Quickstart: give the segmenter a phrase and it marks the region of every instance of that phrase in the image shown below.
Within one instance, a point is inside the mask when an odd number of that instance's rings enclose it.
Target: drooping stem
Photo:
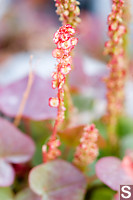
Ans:
[[[62,21],[62,24],[65,25],[69,24],[76,29],[78,25],[81,21],[80,17],[79,19],[80,11],[79,6],[80,4],[78,0],[53,0],[55,1],[55,5],[57,8],[56,13],[60,16],[59,20]],[[64,89],[66,106],[65,116],[67,120],[69,117],[69,115],[72,111],[74,107],[71,96],[69,86],[67,79],[64,85]]]
[[[54,72],[52,76],[53,79],[52,84],[53,89],[57,88],[58,92],[57,96],[58,97],[54,98],[53,97],[49,99],[49,105],[52,107],[57,107],[58,111],[54,126],[52,135],[48,143],[48,149],[46,145],[43,145],[42,152],[43,150],[43,157],[44,162],[48,162],[47,161],[55,158],[60,155],[61,152],[58,149],[58,148],[60,144],[59,140],[57,139],[57,135],[58,127],[59,123],[63,121],[65,116],[65,110],[69,112],[73,105],[68,85],[67,84],[67,75],[71,70],[71,61],[72,63],[71,51],[77,43],[77,38],[72,37],[75,33],[75,29],[80,22],[80,18],[78,17],[80,13],[79,4],[79,2],[75,0],[53,0],[55,1],[55,5],[57,8],[56,12],[59,16],[60,14],[60,20],[62,21],[63,25],[55,34],[53,39],[57,47],[53,52],[53,56],[57,59],[58,64],[56,68],[58,72]],[[65,108],[64,103],[64,98],[67,99],[67,105]]]
[[[57,47],[53,52],[53,57],[57,58],[57,63],[56,70],[52,75],[53,80],[52,81],[52,85],[53,89],[57,89],[57,97],[51,97],[49,100],[49,105],[52,107],[56,107],[58,111],[54,126],[53,132],[50,139],[48,143],[48,150],[46,146],[47,145],[43,145],[43,157],[45,161],[50,160],[56,158],[56,156],[60,155],[60,153],[57,147],[61,144],[57,138],[57,136],[58,126],[60,122],[63,122],[65,115],[64,116],[65,111],[64,100],[64,89],[67,77],[67,76],[71,70],[71,62],[72,64],[71,52],[75,45],[77,44],[78,40],[77,38],[73,37],[75,34],[75,30],[71,25],[67,24],[67,25],[60,27],[58,31],[55,34],[53,39]]]

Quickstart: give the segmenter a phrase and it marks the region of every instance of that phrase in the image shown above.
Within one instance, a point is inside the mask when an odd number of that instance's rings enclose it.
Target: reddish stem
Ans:
[[[51,138],[51,140],[55,140],[56,138],[57,131],[58,123],[58,117],[55,121],[53,132]]]

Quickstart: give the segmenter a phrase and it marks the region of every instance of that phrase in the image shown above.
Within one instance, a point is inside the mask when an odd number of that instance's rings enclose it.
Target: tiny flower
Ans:
[[[43,145],[42,147],[43,161],[44,163],[50,161],[50,160],[54,160],[55,159],[61,155],[61,151],[57,148],[60,146],[60,141],[61,140],[57,139],[52,140],[50,139],[47,145]]]
[[[116,20],[115,23],[114,21],[111,25],[110,23],[109,29],[110,31],[114,31],[118,28],[118,24]]]
[[[72,35],[76,34],[75,33],[75,29],[71,27],[68,27],[68,32]]]
[[[55,44],[59,41],[59,32],[57,31],[54,35],[53,42],[54,40]]]
[[[69,73],[71,70],[71,65],[69,64],[67,65],[63,65],[65,66],[61,68],[61,73],[65,75],[69,74]]]
[[[52,74],[52,78],[55,79],[57,79],[57,72],[53,72]]]
[[[60,37],[61,41],[63,42],[67,41],[70,37],[69,33],[63,33],[65,34],[61,34]]]
[[[65,65],[70,64],[71,66],[72,62],[72,57],[70,56],[63,56],[65,57],[61,60],[61,64],[62,63]]]
[[[71,38],[71,42],[72,46],[74,46],[78,43],[78,39],[76,38]]]
[[[65,10],[64,13],[65,16],[68,16],[69,15],[69,11],[67,10]]]
[[[70,39],[66,41],[61,44],[62,49],[68,49],[72,46],[71,39]]]
[[[52,87],[53,89],[57,88],[57,80],[52,80]]]
[[[49,105],[52,107],[58,107],[59,106],[59,102],[58,98],[51,97],[50,99],[49,97]]]
[[[61,58],[63,54],[62,55],[62,51],[58,48],[54,49],[52,53],[53,57],[57,58]]]

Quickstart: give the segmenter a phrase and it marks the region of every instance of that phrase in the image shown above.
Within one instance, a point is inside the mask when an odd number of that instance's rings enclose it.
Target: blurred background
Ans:
[[[7,58],[10,54],[14,53],[32,51],[40,51],[49,50],[53,49],[53,43],[52,38],[54,33],[60,25],[61,25],[55,12],[56,9],[54,5],[55,4],[54,0],[0,0],[0,58],[0,62]],[[107,16],[111,10],[111,0],[80,0],[81,17],[82,21],[79,27],[79,44],[80,50],[88,55],[92,56],[99,59],[103,59],[102,55],[104,43],[107,38]],[[133,1],[130,0],[130,6],[132,12],[132,7]],[[130,30],[132,30],[132,26],[130,26]]]
[[[55,60],[52,56],[52,51],[55,47],[53,40],[53,34],[61,25],[55,12],[56,9],[54,0],[0,0],[0,85],[2,86],[15,81],[23,77],[29,73],[29,63],[30,55],[33,55],[33,60],[32,64],[33,70],[45,78],[50,76],[55,66]],[[78,35],[79,41],[75,53],[75,57],[78,56],[78,61],[76,61],[75,68],[83,68],[83,74],[87,76],[87,80],[88,86],[85,82],[85,85],[90,87],[89,94],[97,97],[96,89],[100,91],[98,95],[101,95],[103,101],[103,94],[105,97],[105,89],[102,83],[102,78],[108,72],[106,65],[107,57],[103,56],[104,43],[107,39],[107,17],[111,10],[111,0],[80,0],[81,17],[82,21],[78,28]],[[77,78],[70,78],[71,85],[74,87],[78,87],[82,85],[81,72],[79,77],[75,70],[74,73]],[[130,56],[130,69],[131,75],[130,79],[132,79],[133,70],[132,69],[132,37],[130,37],[129,47],[130,51],[129,58]],[[132,105],[132,95],[127,92],[128,102],[126,105]],[[129,80],[126,91],[132,88],[132,81]],[[132,35],[132,17],[130,20],[130,35]],[[131,0],[130,5],[131,12],[132,14],[133,1]],[[129,112],[132,116],[133,108],[129,108]],[[105,102],[100,106],[103,115],[104,109],[102,106]],[[85,91],[85,88],[81,88]]]
[[[22,119],[20,125],[20,129],[32,136],[36,144],[36,153],[32,160],[33,167],[42,162],[42,146],[48,139],[52,131],[51,126],[52,122],[48,119],[55,119],[57,114],[55,109],[49,107],[48,102],[49,97],[57,95],[51,86],[51,75],[56,65],[56,59],[52,57],[52,52],[56,46],[53,41],[53,35],[61,25],[59,17],[56,13],[56,9],[54,0],[0,0],[0,116],[3,116],[11,121],[17,115],[25,89],[27,85],[29,72],[31,69],[39,76],[34,76],[34,80],[26,105],[22,114]],[[107,33],[108,29],[107,22],[107,17],[111,11],[111,6],[112,0],[80,0],[81,22],[77,30],[78,44],[74,50],[73,69],[69,76],[70,90],[75,110],[73,117],[69,123],[68,132],[63,130],[60,134],[60,137],[68,133],[72,133],[72,137],[76,138],[77,131],[82,132],[84,124],[88,124],[94,122],[99,131],[102,136],[106,141],[107,133],[106,128],[101,119],[106,111],[106,88],[102,78],[108,75],[109,70],[107,64],[109,57],[103,55],[104,44],[108,39]],[[117,134],[120,139],[120,149],[115,155],[123,158],[127,149],[133,149],[133,61],[133,0],[124,0],[129,2],[130,6],[129,33],[128,47],[129,65],[129,72],[125,87],[125,115],[118,121]],[[94,189],[90,187],[88,196],[94,193],[94,199],[89,197],[85,199],[111,200],[112,198],[105,198],[108,188],[104,187],[102,192],[101,188],[94,185]],[[19,179],[19,174],[18,178],[13,187],[14,192],[18,191],[24,187],[23,183],[23,179]],[[68,144],[63,141],[61,145],[66,158],[66,152],[70,150],[71,144],[68,150],[64,148],[72,141],[68,134]],[[104,149],[104,142],[101,141],[102,151],[100,148],[100,158],[111,154]],[[95,175],[95,162],[90,168],[89,175]],[[73,148],[70,152],[69,161],[72,161]],[[22,174],[26,174],[29,169],[22,168]],[[110,149],[114,154],[114,148]],[[95,195],[97,188],[99,193]],[[25,182],[27,188],[27,178]],[[105,193],[103,196],[99,192]],[[7,147],[6,142],[3,146]],[[30,60],[31,54],[33,59]]]
[[[7,53],[25,51],[53,49],[53,42],[52,40],[53,34],[57,28],[61,25],[55,12],[56,9],[54,5],[55,2],[52,0],[0,0],[0,48],[1,52]],[[90,53],[99,56],[101,56],[100,48],[102,48],[104,44],[103,40],[106,34],[106,20],[111,8],[111,0],[98,0],[100,1],[92,0],[80,0],[81,15],[82,21],[81,25],[79,26],[80,40],[80,48],[87,53]]]

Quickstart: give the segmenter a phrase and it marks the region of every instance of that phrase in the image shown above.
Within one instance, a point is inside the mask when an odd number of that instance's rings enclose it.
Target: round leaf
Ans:
[[[41,198],[30,190],[31,189],[26,188],[28,189],[25,189],[20,192],[16,195],[15,200],[41,200]]]
[[[79,200],[83,199],[85,191],[86,186],[86,182],[85,178],[80,171],[71,164],[65,161],[61,160],[56,160],[40,165],[34,168],[33,169],[30,174],[29,179],[30,186],[33,191],[39,195],[40,195],[46,200],[46,199],[51,200],[69,200],[67,199],[75,200]]]
[[[0,160],[0,187],[5,187],[9,186],[13,183],[15,174],[14,171],[14,170],[11,165],[2,160]],[[1,195],[2,195],[4,195],[2,190],[2,194],[1,193],[1,190],[0,192],[0,199],[4,199],[5,200],[5,198],[1,198]]]
[[[111,189],[103,187],[104,188],[101,188],[95,189],[91,197],[91,200],[112,200],[112,199],[114,195],[114,193]]]
[[[51,84],[51,80],[47,79],[48,80],[42,78],[37,75],[34,75],[34,78],[32,86],[23,112],[21,117],[29,118],[36,121],[51,119],[55,118],[57,114],[57,109],[55,108],[51,108],[48,104],[49,97],[55,96],[56,95],[55,90],[52,89]],[[23,97],[23,95],[26,89],[28,81],[28,76],[26,76],[26,77],[7,86],[3,87],[3,88],[0,92],[0,108],[2,112],[6,115],[11,117],[15,117],[18,113],[19,108]]]
[[[3,200],[14,200],[13,195],[13,194],[10,188],[0,188],[0,199]]]
[[[96,173],[99,179],[107,185],[112,189],[118,191],[119,191],[119,186],[123,184],[124,185],[129,184],[133,184],[133,180],[128,176],[123,168],[122,169],[121,161],[120,159],[113,157],[104,157],[97,162],[96,167]]]
[[[0,118],[0,158],[4,159],[9,162],[16,163],[20,163],[28,161],[33,155],[35,148],[34,144],[31,138],[28,136],[24,134],[13,125],[13,124],[6,120],[2,118]]]

